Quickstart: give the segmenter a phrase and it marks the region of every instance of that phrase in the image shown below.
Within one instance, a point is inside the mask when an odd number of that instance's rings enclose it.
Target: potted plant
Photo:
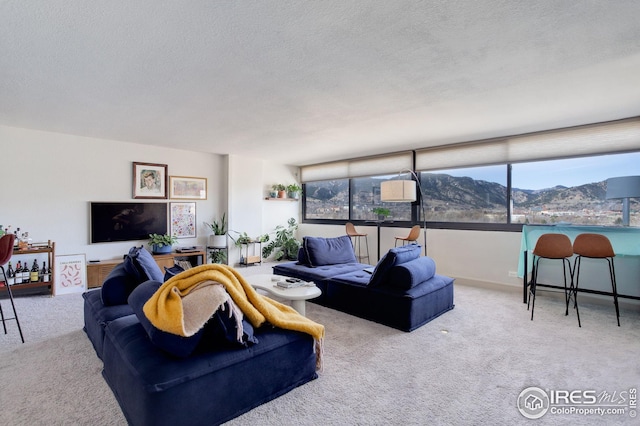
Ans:
[[[210,223],[204,223],[209,227],[213,233],[213,235],[209,237],[209,247],[219,248],[226,247],[227,243],[226,237],[227,233],[227,228],[226,213],[223,214],[219,222],[215,219]]]
[[[287,227],[280,225],[275,228],[275,237],[263,248],[262,255],[264,259],[274,253],[274,259],[277,261],[285,259],[292,260],[297,260],[298,252],[301,243],[295,239],[294,234],[298,227],[295,218],[290,218],[287,223]]]
[[[289,198],[293,198],[297,200],[299,191],[302,189],[297,183],[295,183],[287,186],[287,194]]]
[[[170,253],[172,245],[177,243],[177,238],[168,234],[161,235],[153,233],[155,234],[149,234],[149,240],[148,245],[152,248],[152,252],[156,254],[165,253]]]
[[[215,250],[210,250],[210,259],[212,263],[218,263],[223,264],[227,262],[227,254],[226,249],[213,249]]]
[[[283,184],[275,184],[271,187],[276,191],[277,191],[277,197],[280,198],[286,198],[286,186]]]
[[[231,235],[228,236],[234,241],[235,246],[240,247],[244,244],[246,244],[250,243],[254,241],[251,237],[248,236],[247,232],[243,232],[241,233],[237,231],[229,231],[239,235],[235,238]]]
[[[373,209],[373,213],[377,215],[379,220],[383,221],[386,217],[390,215],[390,210],[387,208],[381,207],[377,207]]]
[[[278,196],[278,184],[273,184],[269,193],[269,197],[272,198],[277,198]]]

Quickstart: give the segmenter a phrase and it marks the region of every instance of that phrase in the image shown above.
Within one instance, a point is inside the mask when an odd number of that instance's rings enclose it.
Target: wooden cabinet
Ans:
[[[165,267],[169,268],[174,266],[177,261],[188,261],[193,266],[198,266],[204,264],[206,259],[206,251],[192,251],[194,252],[173,253],[153,255],[156,262],[163,273]],[[87,265],[87,288],[93,288],[100,287],[111,271],[119,264],[123,262],[123,259],[115,259],[111,260],[106,260],[95,262],[89,262]]]
[[[45,261],[47,265],[51,270],[48,280],[44,281],[31,282],[27,283],[14,283],[11,288],[14,295],[34,293],[46,293],[53,294],[54,290],[55,264],[55,242],[49,241],[45,243],[35,243],[30,247],[22,249],[14,249],[11,260],[12,266],[15,269],[17,262],[20,261],[25,264],[30,268],[35,258],[40,268],[42,267],[42,262]],[[0,290],[0,294],[6,292],[3,287]],[[5,271],[8,269],[5,266]]]

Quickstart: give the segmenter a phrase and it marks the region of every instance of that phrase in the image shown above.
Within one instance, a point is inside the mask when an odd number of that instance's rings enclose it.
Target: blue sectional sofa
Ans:
[[[315,282],[322,292],[320,297],[309,301],[405,331],[412,331],[448,311],[454,308],[453,285],[454,279],[436,273],[435,262],[430,257],[420,256],[422,248],[418,245],[407,245],[389,250],[380,260],[374,269],[369,265],[357,263],[350,238],[346,235],[334,238],[305,237],[296,262],[281,263],[273,267],[274,274],[297,278]]]
[[[187,338],[163,332],[154,328],[144,316],[143,305],[162,284],[161,272],[148,252],[135,248],[109,276],[100,288],[84,293],[84,330],[104,365],[102,374],[115,396],[129,424],[134,425],[215,425],[225,422],[316,378],[316,355],[313,338],[307,334],[264,325],[255,330],[244,321],[244,333],[239,341],[235,327],[228,321],[229,314],[212,317],[201,332]]]

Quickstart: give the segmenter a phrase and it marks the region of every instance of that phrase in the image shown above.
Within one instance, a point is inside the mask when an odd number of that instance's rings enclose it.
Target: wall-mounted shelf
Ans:
[[[299,201],[299,199],[297,198],[281,198],[265,197],[265,200],[276,201]]]

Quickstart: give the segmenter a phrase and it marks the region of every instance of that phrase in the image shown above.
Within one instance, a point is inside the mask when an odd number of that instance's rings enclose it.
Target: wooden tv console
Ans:
[[[123,259],[113,259],[109,260],[103,260],[96,262],[87,262],[87,288],[93,288],[100,287],[114,267],[123,262]],[[194,251],[192,252],[186,252],[178,253],[174,252],[166,254],[158,254],[153,256],[161,270],[164,274],[164,267],[170,268],[174,265],[176,260],[187,260],[194,266],[205,264],[206,255],[206,251]]]

